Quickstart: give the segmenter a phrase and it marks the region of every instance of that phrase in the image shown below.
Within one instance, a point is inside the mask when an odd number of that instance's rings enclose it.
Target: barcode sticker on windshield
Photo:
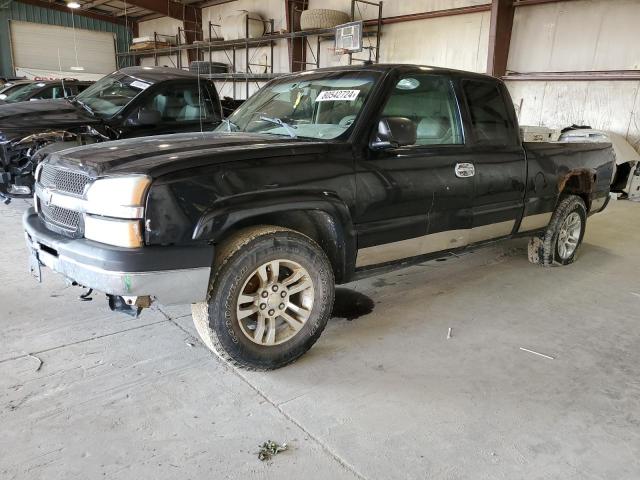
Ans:
[[[150,86],[148,83],[136,80],[136,81],[131,82],[130,86],[143,90],[144,90]]]
[[[355,100],[358,96],[360,92],[359,90],[324,90],[317,96],[315,100],[316,102],[327,101],[351,101]]]

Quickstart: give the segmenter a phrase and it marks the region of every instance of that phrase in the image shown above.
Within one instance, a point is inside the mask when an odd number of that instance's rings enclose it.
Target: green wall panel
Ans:
[[[53,10],[15,1],[0,0],[0,75],[9,76],[14,74],[12,60],[9,22],[13,20],[68,27],[73,27],[71,13]],[[74,15],[75,27],[82,29],[115,33],[117,52],[126,51],[131,39],[131,31],[122,25],[82,16]],[[129,60],[121,57],[117,62],[120,68],[131,64]]]

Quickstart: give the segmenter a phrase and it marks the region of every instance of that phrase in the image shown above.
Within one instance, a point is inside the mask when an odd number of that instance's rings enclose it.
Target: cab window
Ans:
[[[396,84],[383,112],[383,117],[402,117],[410,119],[415,125],[417,134],[416,145],[454,145],[464,143],[456,98],[449,80],[444,77],[429,75],[412,74],[403,77]]]
[[[462,83],[467,102],[472,126],[477,143],[491,145],[511,145],[517,137],[514,123],[507,111],[504,97],[495,82],[478,80],[467,80]]]
[[[220,120],[216,115],[213,101],[207,89],[202,84],[199,95],[197,85],[193,84],[177,85],[173,84],[160,89],[148,98],[143,108],[158,111],[160,114],[163,122],[176,122],[180,123],[191,122],[198,122],[202,119],[205,122],[211,122],[215,120]]]
[[[69,88],[63,88],[62,85],[54,85],[45,89],[34,97],[32,98],[41,99],[58,99],[65,98],[72,95]]]

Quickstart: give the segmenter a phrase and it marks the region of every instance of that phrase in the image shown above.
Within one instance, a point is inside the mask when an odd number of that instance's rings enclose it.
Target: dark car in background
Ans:
[[[90,81],[81,81],[73,79],[63,79],[59,80],[27,81],[17,82],[15,86],[0,93],[0,104],[13,103],[36,100],[55,99],[59,99],[73,97],[77,95],[94,83]]]
[[[162,67],[128,67],[106,76],[73,98],[49,100],[0,105],[0,195],[6,203],[11,198],[23,198],[32,196],[33,173],[39,161],[50,152],[72,147],[104,141],[161,134],[212,130],[222,121],[222,108],[215,86],[212,82],[187,71]]]
[[[24,78],[22,77],[0,77],[0,93],[7,86],[18,81],[24,80]]]
[[[30,84],[36,82],[33,80],[17,79],[15,80],[7,81],[0,86],[0,99],[5,98],[9,92],[14,90],[20,88],[25,85]]]

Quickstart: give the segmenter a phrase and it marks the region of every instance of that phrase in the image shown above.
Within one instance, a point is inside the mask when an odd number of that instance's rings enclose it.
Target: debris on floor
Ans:
[[[268,440],[261,445],[259,450],[258,455],[259,460],[264,461],[268,461],[274,456],[288,449],[288,445],[285,443],[281,444],[281,445],[271,440]]]
[[[538,352],[522,347],[520,347],[520,350],[534,354],[551,360],[554,360],[555,358],[551,356]]]
[[[451,339],[452,337],[452,328],[450,327],[448,328],[447,339]]]

